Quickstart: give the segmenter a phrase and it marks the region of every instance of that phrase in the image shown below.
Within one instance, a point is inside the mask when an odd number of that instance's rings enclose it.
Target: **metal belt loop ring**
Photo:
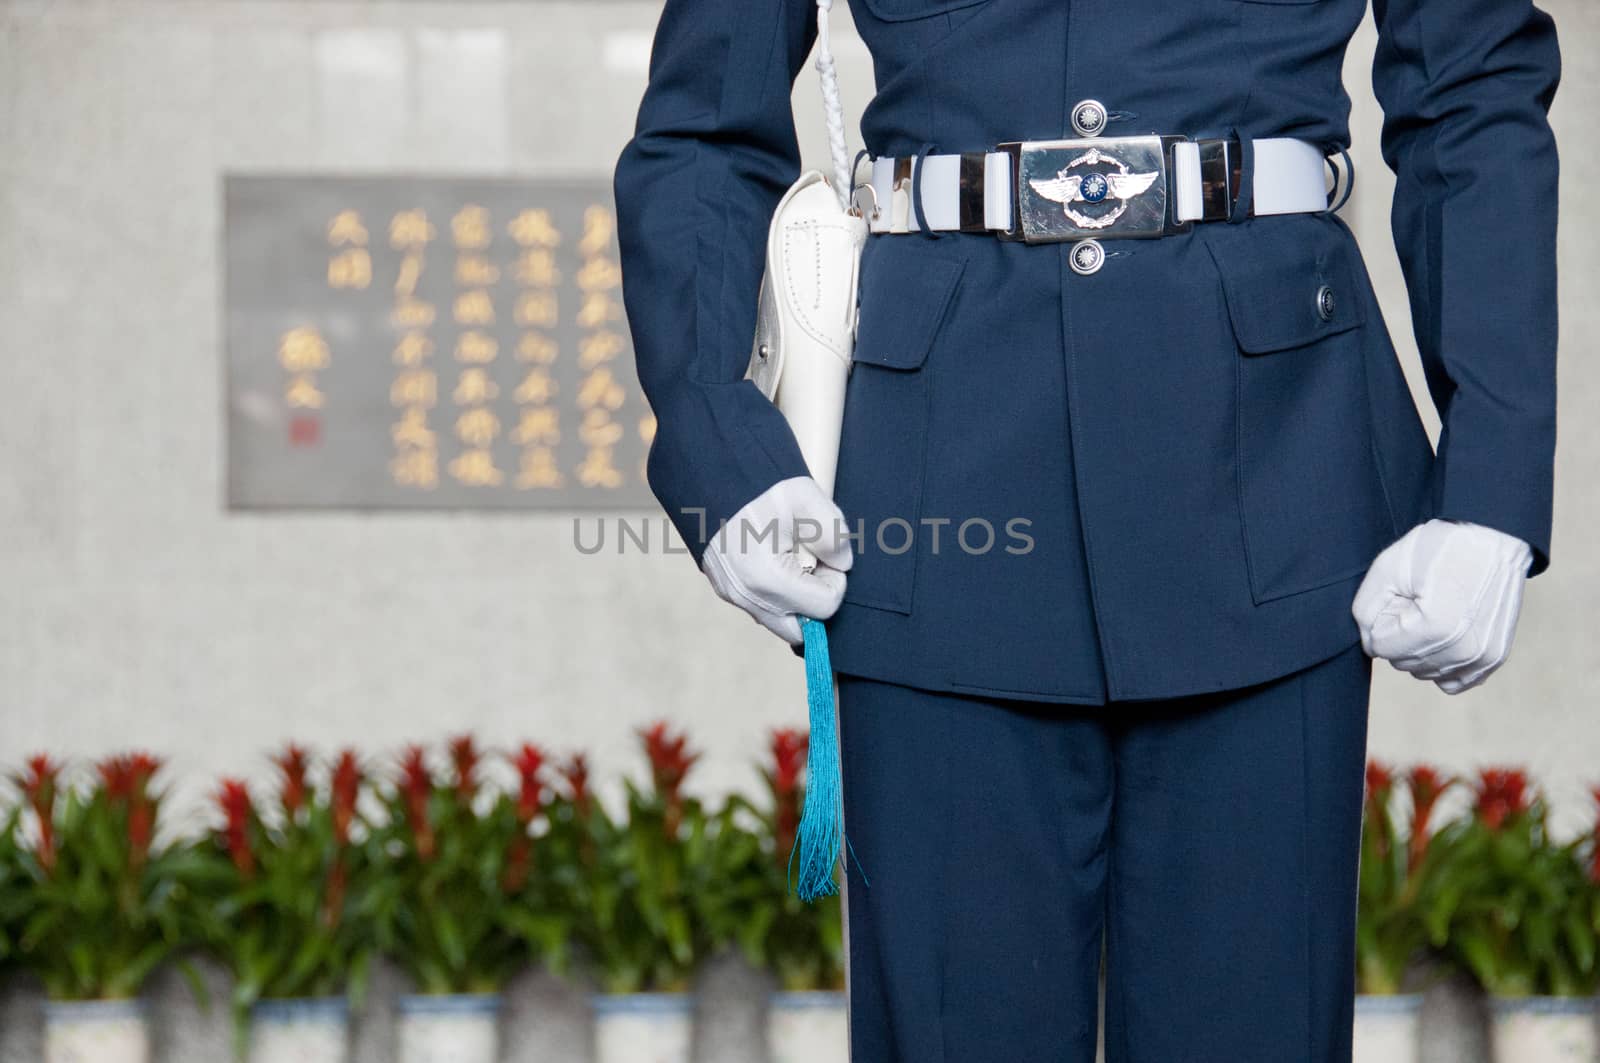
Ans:
[[[943,235],[928,227],[923,211],[920,192],[926,157],[935,146],[932,142],[925,142],[921,149],[916,153],[910,195],[913,211],[919,230],[926,236],[937,239]]]
[[[855,211],[858,216],[864,217],[870,222],[875,222],[879,219],[881,211],[876,189],[871,183],[863,183],[851,191],[851,209]],[[856,199],[855,192],[864,190],[871,194],[872,205],[870,213],[863,211]]]
[[[1227,219],[1228,223],[1237,223],[1248,219],[1253,216],[1254,157],[1253,141],[1249,136],[1243,135],[1237,127],[1229,129],[1229,136],[1238,147],[1240,155],[1239,184]]]
[[[867,156],[870,160],[870,152],[864,147],[857,151],[852,161],[849,172],[852,184],[849,190],[849,199],[851,207],[858,215],[865,217],[870,221],[876,221],[881,213],[876,190],[870,180],[860,183],[856,183],[856,176],[862,156]],[[864,212],[857,201],[857,192],[864,188],[872,195],[872,210],[870,214]]]
[[[1335,171],[1335,190],[1338,190],[1339,178],[1343,177],[1343,190],[1336,203],[1333,203],[1325,209],[1325,213],[1335,213],[1347,203],[1353,190],[1355,178],[1353,164],[1345,147],[1338,144],[1331,143],[1324,146],[1325,152],[1324,159]],[[1341,165],[1335,167],[1331,156],[1326,154],[1326,149],[1330,147],[1337,149],[1342,161]]]

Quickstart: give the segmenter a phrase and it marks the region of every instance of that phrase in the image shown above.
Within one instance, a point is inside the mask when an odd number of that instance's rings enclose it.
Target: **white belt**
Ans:
[[[1226,220],[1238,195],[1240,160],[1237,142],[1153,135],[1003,143],[994,151],[871,159],[871,187],[877,210],[865,202],[872,233],[914,233],[923,230],[984,232],[1029,242],[1159,236],[1185,231],[1193,221]],[[1329,169],[1321,147],[1297,138],[1252,139],[1251,215],[1327,211],[1330,202]],[[919,225],[911,200],[912,187],[919,187],[922,221]]]

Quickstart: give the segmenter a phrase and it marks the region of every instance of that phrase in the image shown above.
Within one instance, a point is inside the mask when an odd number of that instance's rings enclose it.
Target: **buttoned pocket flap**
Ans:
[[[1207,240],[1207,246],[1218,268],[1234,333],[1241,351],[1258,354],[1301,347],[1362,324],[1365,315],[1349,244],[1321,226],[1297,225],[1289,220],[1268,218],[1242,229]],[[1260,230],[1258,226],[1281,226],[1281,231]]]

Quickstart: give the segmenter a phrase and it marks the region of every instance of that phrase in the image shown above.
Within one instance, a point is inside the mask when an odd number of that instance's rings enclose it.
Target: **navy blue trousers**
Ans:
[[[856,1063],[1086,1063],[1095,1060],[1099,971],[1106,955],[1106,1063],[1348,1063],[1351,1055],[1356,893],[1370,666],[1359,645],[1307,669],[1246,689],[1176,699],[1075,707],[944,694],[842,675],[839,690],[846,828],[853,850],[845,891],[852,1060]]]

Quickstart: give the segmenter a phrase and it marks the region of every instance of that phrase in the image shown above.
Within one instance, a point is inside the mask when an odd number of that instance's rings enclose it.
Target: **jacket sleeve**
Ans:
[[[1559,81],[1561,62],[1553,20],[1528,0],[1373,0],[1379,37],[1372,82],[1384,114],[1381,138],[1384,159],[1397,176],[1391,219],[1428,387],[1443,424],[1431,492],[1435,516],[1487,525],[1526,540],[1534,550],[1533,575],[1549,565],[1554,447],[1557,327],[1556,245],[1558,153],[1547,115]]]
[[[654,37],[646,87],[632,137],[620,152],[613,176],[623,294],[641,385],[658,423],[647,462],[647,479],[698,564],[708,538],[745,503],[781,479],[806,474],[806,466],[785,419],[743,375],[751,353],[768,226],[776,203],[800,173],[800,155],[791,103],[794,82],[817,36],[813,5],[805,0],[667,0]]]

